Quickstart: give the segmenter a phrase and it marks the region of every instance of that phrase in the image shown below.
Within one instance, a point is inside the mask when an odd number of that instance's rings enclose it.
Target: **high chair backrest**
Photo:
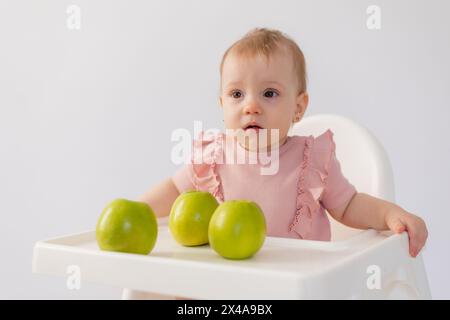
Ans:
[[[343,174],[356,188],[358,192],[363,192],[382,199],[393,202],[394,200],[394,184],[393,175],[389,159],[384,149],[377,139],[368,129],[348,118],[332,114],[317,114],[304,118],[293,126],[290,135],[294,135],[307,136],[312,135],[316,137],[329,129],[334,133],[334,140],[336,144],[336,156],[340,163]],[[361,231],[361,230],[350,228],[336,221],[329,215],[331,226],[332,241],[345,239]]]

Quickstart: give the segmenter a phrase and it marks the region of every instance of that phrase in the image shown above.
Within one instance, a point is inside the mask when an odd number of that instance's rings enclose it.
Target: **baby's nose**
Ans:
[[[244,109],[245,114],[253,114],[257,113],[257,114],[261,113],[261,109],[259,105],[256,101],[250,101],[244,108]]]

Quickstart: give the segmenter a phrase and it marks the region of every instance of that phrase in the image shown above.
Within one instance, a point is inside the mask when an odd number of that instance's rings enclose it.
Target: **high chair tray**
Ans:
[[[157,241],[150,255],[143,255],[103,251],[99,249],[95,237],[95,230],[37,242],[34,247],[32,267],[34,273],[54,275],[69,277],[74,265],[79,270],[80,282],[93,282],[169,295],[189,297],[200,299],[293,299],[326,298],[349,298],[362,297],[367,282],[369,265],[378,265],[384,272],[395,269],[407,252],[407,235],[389,235],[370,230],[363,231],[354,237],[344,241],[332,242],[312,241],[282,238],[267,237],[263,246],[257,254],[246,260],[228,260],[221,257],[208,245],[197,247],[183,247],[173,239],[167,225],[160,225]]]

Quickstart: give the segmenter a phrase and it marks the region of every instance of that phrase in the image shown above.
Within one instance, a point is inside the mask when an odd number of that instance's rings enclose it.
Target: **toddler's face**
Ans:
[[[280,146],[286,141],[287,135],[295,115],[303,116],[309,99],[307,93],[299,94],[298,81],[294,71],[294,63],[289,53],[284,50],[279,50],[279,52],[272,54],[268,62],[263,54],[248,58],[239,56],[230,52],[223,63],[220,103],[223,109],[225,129],[245,129],[251,121],[255,121],[261,127],[267,130],[267,147],[276,143],[270,139],[270,129],[279,129],[279,135],[278,142]],[[246,139],[238,141],[247,149],[251,149]],[[257,143],[257,148],[261,149],[265,147]]]

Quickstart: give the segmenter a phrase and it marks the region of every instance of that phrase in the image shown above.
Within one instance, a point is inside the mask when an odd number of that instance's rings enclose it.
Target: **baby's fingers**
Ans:
[[[418,218],[413,220],[410,219],[406,222],[409,239],[409,252],[412,257],[416,257],[425,244],[428,234],[425,224],[422,219]]]

